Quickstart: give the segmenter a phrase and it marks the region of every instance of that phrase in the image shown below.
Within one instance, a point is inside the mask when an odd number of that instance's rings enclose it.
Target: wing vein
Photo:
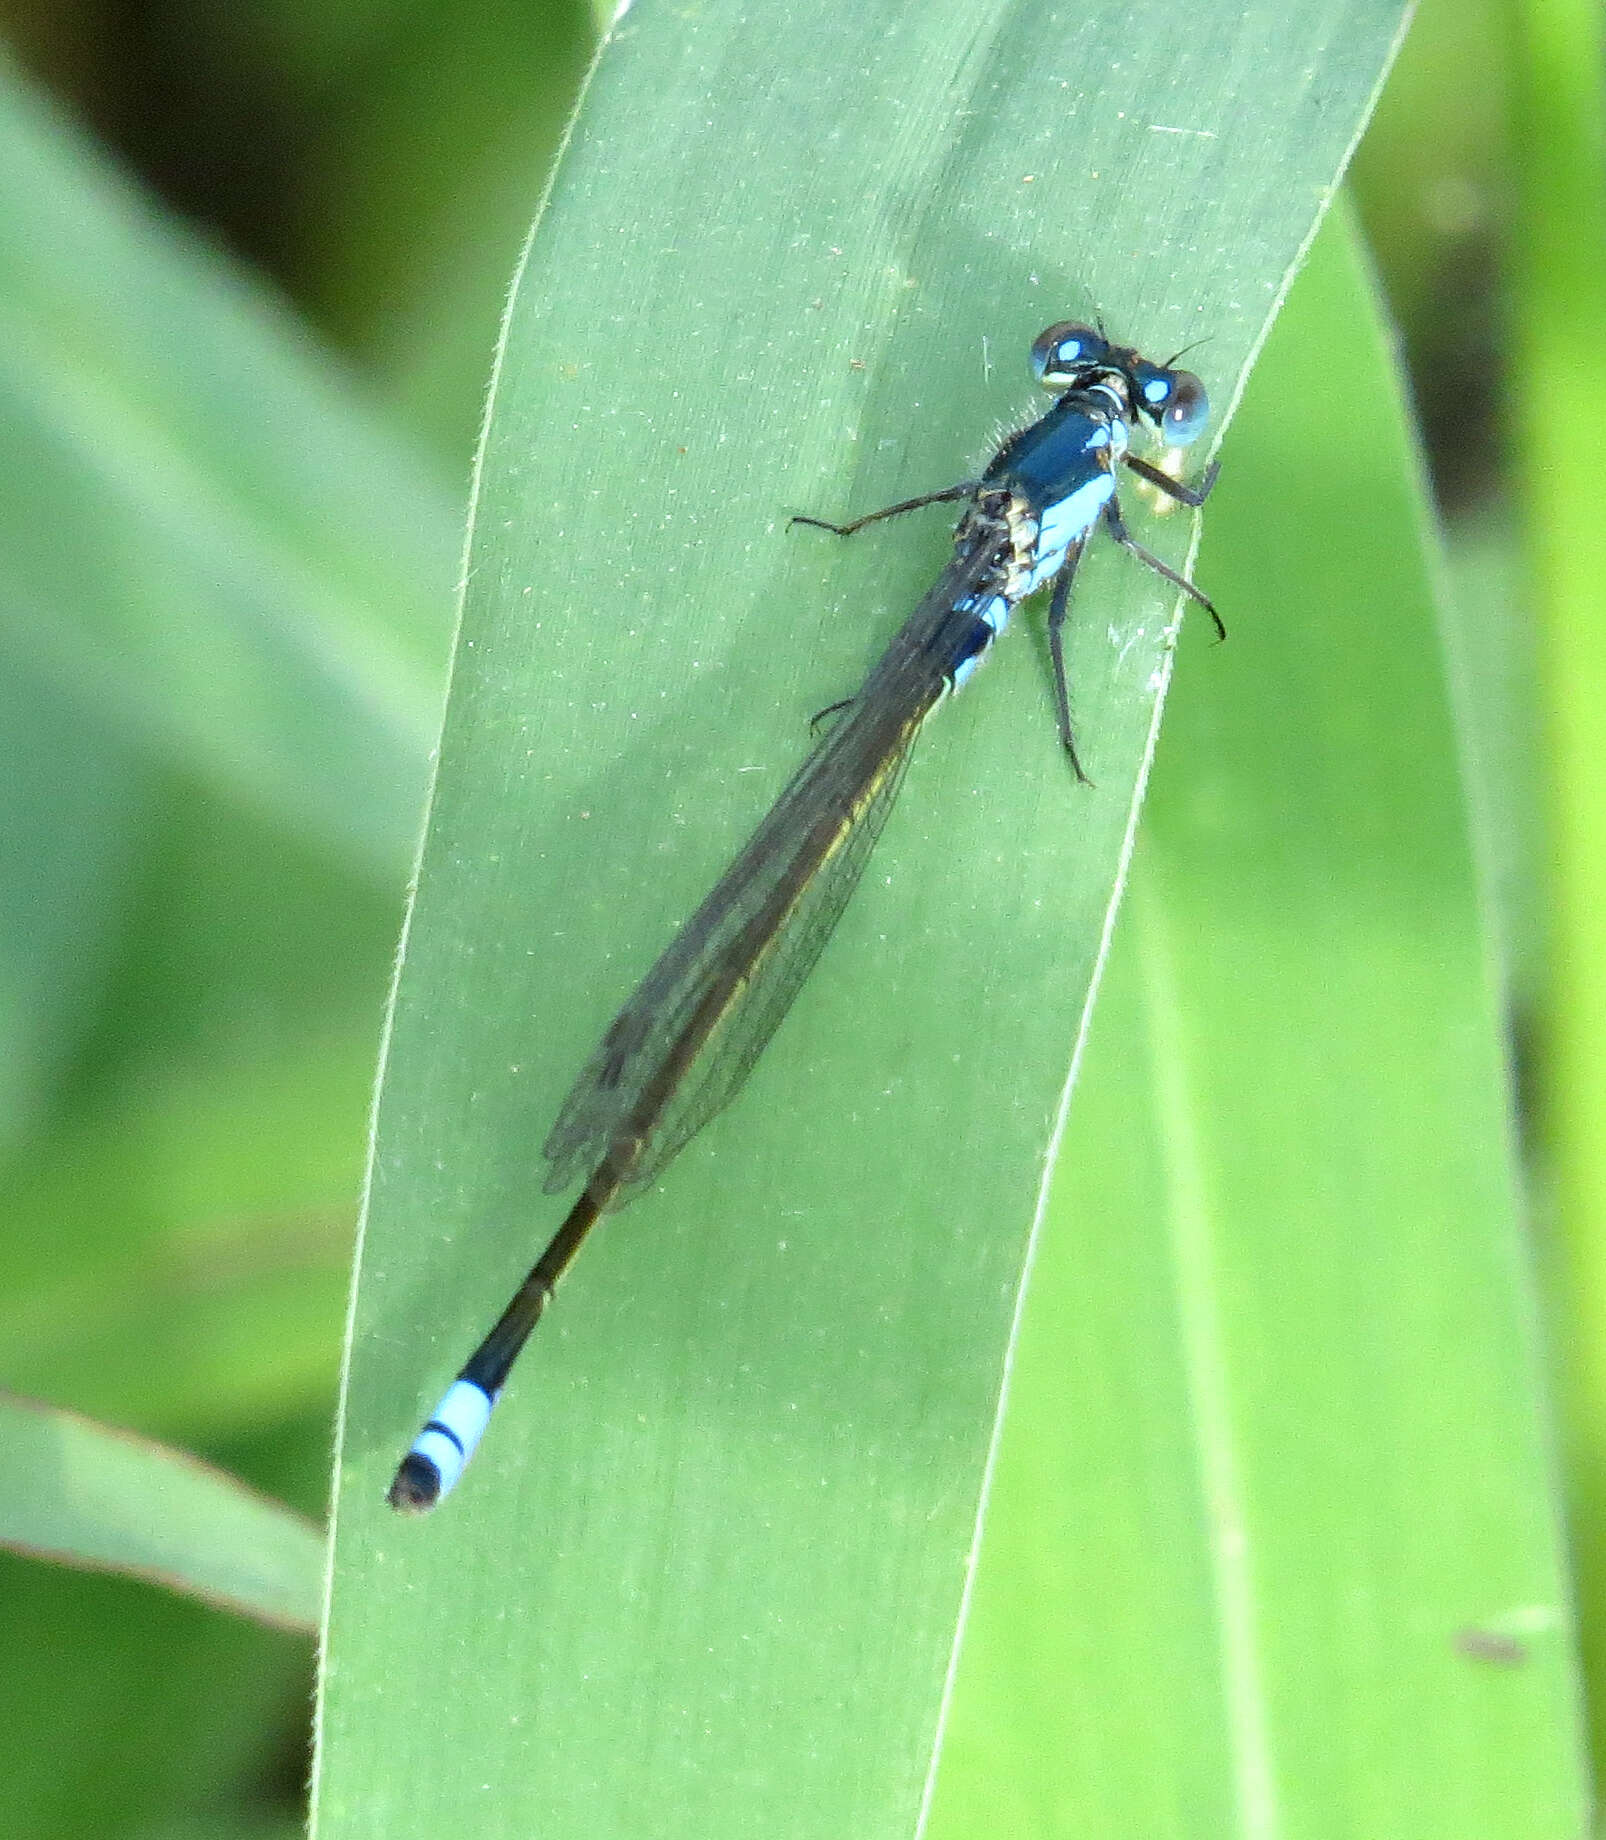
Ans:
[[[694,1135],[733,1098],[793,1001],[841,916],[895,802],[915,735],[946,688],[957,645],[976,619],[961,603],[997,563],[999,542],[990,536],[958,553],[890,643],[852,704],[804,762],[752,835],[622,1008],[571,1089],[542,1148],[549,1163],[547,1192],[558,1192],[609,1163],[622,1197],[653,1180]]]

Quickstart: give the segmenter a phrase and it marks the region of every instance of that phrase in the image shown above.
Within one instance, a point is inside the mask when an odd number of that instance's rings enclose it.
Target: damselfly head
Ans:
[[[1207,424],[1210,414],[1208,397],[1202,382],[1194,373],[1157,366],[1135,357],[1126,370],[1133,389],[1134,407],[1153,424],[1168,446],[1185,447],[1197,439]]]
[[[1054,392],[1091,388],[1102,380],[1123,381],[1133,413],[1148,421],[1170,447],[1186,447],[1202,433],[1209,419],[1209,401],[1201,380],[1193,373],[1151,363],[1130,348],[1113,344],[1100,330],[1069,320],[1046,328],[1032,345],[1031,366],[1040,386]]]

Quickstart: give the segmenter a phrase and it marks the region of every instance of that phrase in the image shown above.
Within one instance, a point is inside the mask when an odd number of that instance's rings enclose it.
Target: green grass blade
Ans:
[[[320,1530],[286,1508],[183,1454],[61,1411],[10,1398],[0,1400],[0,1447],[8,1474],[29,1479],[27,1489],[9,1489],[0,1521],[0,1547],[94,1569],[124,1572],[282,1627],[308,1629],[316,1624],[322,1595],[325,1545]]]
[[[1363,266],[1338,225],[1298,284],[1249,388],[1200,563],[1229,612],[1231,643],[1190,657],[1170,705],[1136,864],[1029,1306],[933,1833],[1016,1832],[1339,1836],[1407,1832],[1421,1840],[1554,1840],[1584,1831],[1578,1698],[1491,965],[1466,827],[1448,678],[1401,395]]]
[[[784,527],[787,511],[860,509],[943,483],[973,466],[993,429],[1026,413],[1025,346],[1047,320],[1092,311],[1161,355],[1208,332],[1207,377],[1228,400],[1366,112],[1400,19],[1384,4],[1224,13],[1212,31],[1157,4],[1066,19],[1049,6],[933,7],[803,17],[779,5],[705,17],[645,4],[626,17],[597,70],[515,300],[484,458],[462,645],[381,1098],[346,1421],[317,1811],[320,1833],[908,1833],[923,1800],[1023,1261],[1170,657],[1170,597],[1127,557],[1099,554],[1083,579],[1072,662],[1094,793],[1074,788],[1053,742],[1044,663],[1029,623],[926,739],[865,889],[747,1092],[637,1208],[598,1235],[515,1385],[474,1475],[432,1523],[396,1524],[380,1499],[401,1445],[556,1217],[539,1199],[538,1143],[562,1091],[610,1013],[758,816],[806,742],[806,714],[848,692],[947,551],[940,518],[839,545]],[[1185,522],[1144,533],[1180,561]]]

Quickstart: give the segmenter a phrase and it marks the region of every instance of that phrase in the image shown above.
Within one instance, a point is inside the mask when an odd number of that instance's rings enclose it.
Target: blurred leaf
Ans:
[[[305,1825],[298,1817],[182,1819],[139,1829],[137,1840],[302,1840]]]
[[[292,1499],[318,1501],[362,1121],[395,905],[416,830],[458,542],[449,500],[254,287],[164,221],[9,80],[0,89],[0,310],[9,333],[0,381],[7,464],[0,504],[0,632],[16,766],[6,780],[0,822],[15,853],[0,914],[0,1050],[18,1120],[35,1129],[7,1146],[1,1340],[8,1384],[190,1439]],[[38,1840],[118,1833],[238,1796],[275,1744],[292,1751],[309,1680],[307,1645],[112,1579],[5,1561],[9,1666],[0,1711],[17,1744],[6,1822]],[[15,1510],[42,1508],[23,1477]]]
[[[10,1475],[28,1478],[28,1489],[9,1491],[0,1518],[0,1544],[34,1557],[134,1575],[279,1626],[311,1630],[317,1622],[322,1590],[325,1545],[320,1531],[301,1517],[177,1451],[27,1401],[0,1397],[0,1446]]]
[[[308,1042],[301,1058],[242,1070],[226,1080],[209,1071],[176,1077],[47,1140],[13,1174],[5,1195],[10,1232],[0,1244],[0,1339],[12,1385],[118,1422],[208,1442],[270,1417],[326,1400],[333,1383],[372,1042],[365,1036]]]
[[[1598,330],[1606,321],[1606,96],[1601,81],[1606,32],[1600,9],[1584,0],[1528,1],[1508,8],[1514,109],[1522,128],[1513,145],[1516,206],[1508,271],[1513,305],[1509,429],[1528,595],[1535,616],[1540,687],[1551,953],[1544,1016],[1540,1137],[1554,1191],[1558,1323],[1578,1584],[1583,1611],[1592,1739],[1597,1758],[1606,1756],[1606,1155],[1606,748],[1606,625],[1600,609],[1606,544],[1593,485],[1606,467],[1606,361]]]
[[[76,1054],[112,979],[120,929],[141,877],[140,847],[149,834],[151,786],[134,752],[118,738],[99,732],[77,699],[14,662],[0,674],[0,731],[7,737],[9,766],[0,800],[0,858],[7,866],[0,884],[0,1142],[7,1145],[44,1115],[58,1082]]]
[[[1045,321],[1088,313],[1161,355],[1209,332],[1209,374],[1228,401],[1368,106],[1400,21],[1386,5],[1223,12],[1210,29],[1157,4],[1065,17],[1035,4],[812,13],[773,6],[706,15],[643,3],[625,18],[595,74],[515,300],[481,475],[454,700],[388,1052],[355,1326],[319,1767],[317,1832],[443,1833],[495,1824],[516,1831],[655,1834],[906,1834],[916,1825],[956,1630],[1021,1270],[1171,654],[1170,597],[1127,557],[1099,553],[1078,588],[1076,706],[1097,791],[1077,791],[1053,742],[1044,665],[1029,622],[923,746],[866,888],[743,1099],[693,1146],[643,1208],[599,1234],[514,1386],[474,1476],[432,1523],[389,1521],[382,1489],[412,1428],[558,1216],[536,1200],[540,1135],[597,1032],[771,798],[806,741],[806,714],[850,690],[947,553],[941,519],[913,520],[845,547],[784,529],[789,510],[867,508],[962,475],[1003,417],[1024,412],[1024,349]],[[1179,561],[1186,522],[1153,535]]]
[[[37,1132],[6,1164],[8,1380],[121,1421],[195,1428],[305,1404],[329,1385],[348,1206],[395,903],[417,822],[452,550],[449,504],[253,288],[160,219],[9,79],[0,88],[0,195],[14,200],[0,246],[0,308],[17,332],[0,364],[0,412],[11,460],[0,502],[0,632],[18,761],[0,805],[16,862],[0,917],[0,1093]]]
[[[247,1620],[127,1577],[70,1569],[0,1553],[0,1587],[7,1609],[8,1666],[0,1673],[0,1710],[17,1751],[7,1784],[7,1824],[31,1840],[73,1840],[137,1834],[154,1821],[184,1816],[221,1818],[231,1810],[293,1807],[305,1767],[299,1739],[310,1681],[310,1644],[305,1636]],[[298,1422],[216,1450],[222,1462],[283,1499],[317,1500],[317,1478],[306,1473],[319,1440]]]
[[[0,77],[0,415],[7,461],[0,501],[0,649],[99,714],[112,730],[251,805],[349,850],[368,873],[394,877],[409,858],[432,736],[454,544],[448,500],[368,417],[277,310],[133,195],[11,77]]]
[[[1501,508],[1485,506],[1479,514],[1455,522],[1446,533],[1449,598],[1457,617],[1448,632],[1452,684],[1461,723],[1469,800],[1483,849],[1483,865],[1519,1056],[1532,1050],[1531,1030],[1545,978],[1544,839],[1541,754],[1536,741],[1542,717],[1536,672],[1535,635],[1515,520]]]
[[[1468,309],[1481,316],[1487,308],[1493,239],[1507,229],[1511,117],[1503,0],[1423,0],[1355,165],[1354,187],[1376,255],[1387,267],[1390,307],[1409,337],[1438,357],[1447,343],[1468,338]]]
[[[482,413],[484,390],[509,280],[594,45],[598,23],[587,0],[458,0],[449,8],[400,7],[328,88],[313,119],[295,236],[297,265],[319,310],[376,371],[407,420],[466,472]]]

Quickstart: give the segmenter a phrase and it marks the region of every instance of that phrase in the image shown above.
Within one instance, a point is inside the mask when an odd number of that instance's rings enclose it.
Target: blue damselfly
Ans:
[[[892,808],[915,736],[939,701],[966,683],[1024,597],[1053,582],[1047,625],[1059,738],[1079,779],[1063,656],[1063,630],[1074,572],[1096,524],[1220,621],[1206,596],[1132,539],[1118,507],[1117,470],[1122,465],[1172,499],[1196,508],[1214,483],[1213,466],[1194,489],[1128,449],[1136,429],[1176,450],[1196,440],[1208,420],[1208,400],[1198,377],[1112,343],[1098,330],[1066,321],[1046,329],[1032,346],[1036,380],[1058,398],[1045,415],[1005,441],[981,475],[840,525],[797,519],[847,536],[872,522],[938,502],[963,502],[950,561],[827,731],[724,874],[626,1002],[574,1084],[544,1144],[549,1194],[583,1182],[580,1195],[497,1323],[472,1355],[403,1460],[388,1493],[393,1507],[425,1511],[454,1485],[483,1433],[497,1395],[560,1279],[595,1222],[653,1180],[736,1092],[788,1009],[842,912]]]

